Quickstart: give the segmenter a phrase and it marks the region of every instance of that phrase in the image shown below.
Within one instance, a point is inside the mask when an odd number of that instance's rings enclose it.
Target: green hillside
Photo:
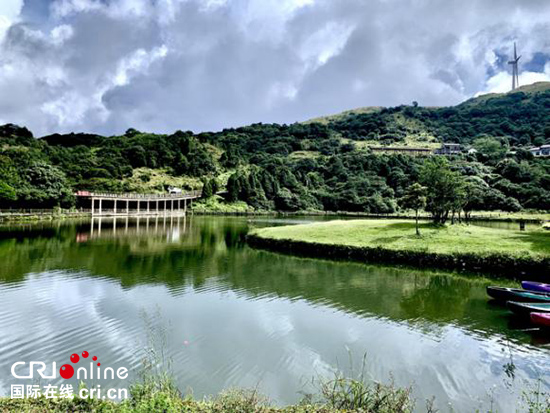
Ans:
[[[512,93],[480,96],[453,107],[437,108],[414,105],[389,108],[364,108],[293,125],[257,124],[210,133],[176,132],[172,134],[154,134],[130,129],[123,135],[110,137],[88,134],[51,135],[36,140],[28,129],[12,125],[0,126],[0,208],[70,206],[75,203],[74,190],[125,192],[164,192],[169,185],[198,190],[206,183],[206,196],[218,188],[227,189],[227,202],[245,202],[253,209],[294,211],[302,210],[351,211],[381,213],[394,212],[407,187],[418,180],[425,158],[396,154],[390,155],[371,151],[377,146],[438,148],[442,142],[460,143],[464,149],[475,148],[478,153],[464,153],[449,158],[449,166],[476,190],[471,208],[489,210],[550,209],[550,160],[534,157],[525,149],[550,142],[550,83],[540,83],[524,87]]]
[[[538,82],[528,85],[521,86],[515,90],[505,93],[492,93],[481,95],[477,97],[470,99],[461,105],[473,105],[484,104],[489,100],[495,98],[500,98],[504,97],[509,94],[524,93],[528,95],[532,98],[537,94],[546,92],[550,90],[550,82]]]
[[[330,128],[340,132],[345,137],[357,140],[364,140],[387,144],[406,143],[412,139],[418,141],[423,139],[468,144],[480,136],[489,136],[504,139],[507,144],[518,147],[543,144],[550,139],[550,82],[541,82],[524,86],[513,92],[502,94],[489,94],[474,98],[454,107],[430,108],[411,106],[403,106],[367,112],[356,112],[352,111],[330,117],[328,124]]]
[[[373,107],[366,107],[349,110],[339,113],[332,115],[323,116],[311,119],[303,123],[315,123],[328,124],[335,121],[341,120],[348,116],[353,115],[366,114],[377,113],[381,111],[384,107],[371,106]]]

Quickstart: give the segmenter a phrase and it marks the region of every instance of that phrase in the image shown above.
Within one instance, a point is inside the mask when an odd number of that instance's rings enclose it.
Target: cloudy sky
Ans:
[[[451,105],[482,92],[508,90],[511,84],[510,68],[506,65],[516,39],[522,56],[521,84],[550,79],[550,0],[541,0],[0,0],[0,124],[10,122],[28,126],[38,136],[55,132],[85,131],[108,134],[121,133],[130,127],[145,131],[172,132],[178,129],[199,131],[214,130],[257,122],[289,123],[357,107],[408,104],[415,100],[424,105]]]

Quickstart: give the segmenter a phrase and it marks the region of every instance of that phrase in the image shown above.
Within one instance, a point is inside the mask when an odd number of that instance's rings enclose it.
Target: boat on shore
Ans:
[[[546,328],[550,328],[550,313],[544,313],[534,312],[530,314],[530,316],[532,323],[538,326]]]
[[[492,286],[488,286],[486,289],[488,295],[498,301],[505,302],[509,301],[522,302],[530,302],[535,303],[542,302],[542,303],[546,302],[550,303],[550,293],[539,292],[533,291],[529,291],[518,289],[504,287]]]
[[[531,313],[546,313],[550,314],[550,303],[530,303],[522,302],[508,301],[507,306],[513,313],[523,318],[531,319]]]
[[[523,289],[531,291],[547,293],[550,293],[550,284],[532,281],[522,281],[521,285]]]

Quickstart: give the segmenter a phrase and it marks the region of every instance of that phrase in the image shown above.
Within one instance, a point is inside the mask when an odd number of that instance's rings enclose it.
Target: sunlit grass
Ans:
[[[519,231],[482,227],[470,225],[457,225],[437,226],[427,223],[420,223],[421,237],[416,236],[414,222],[402,220],[346,220],[300,225],[258,229],[254,233],[262,238],[285,239],[334,245],[341,245],[359,247],[380,247],[391,250],[398,250],[446,254],[471,253],[479,255],[501,253],[513,256],[550,256],[550,232],[542,230],[528,231]]]

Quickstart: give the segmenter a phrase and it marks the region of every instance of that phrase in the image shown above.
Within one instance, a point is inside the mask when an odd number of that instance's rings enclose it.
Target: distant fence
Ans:
[[[0,209],[0,216],[20,216],[43,215],[53,215],[57,214],[68,215],[79,215],[91,213],[91,209],[66,210],[64,209],[30,209],[26,208],[18,209],[13,208],[11,209]]]

